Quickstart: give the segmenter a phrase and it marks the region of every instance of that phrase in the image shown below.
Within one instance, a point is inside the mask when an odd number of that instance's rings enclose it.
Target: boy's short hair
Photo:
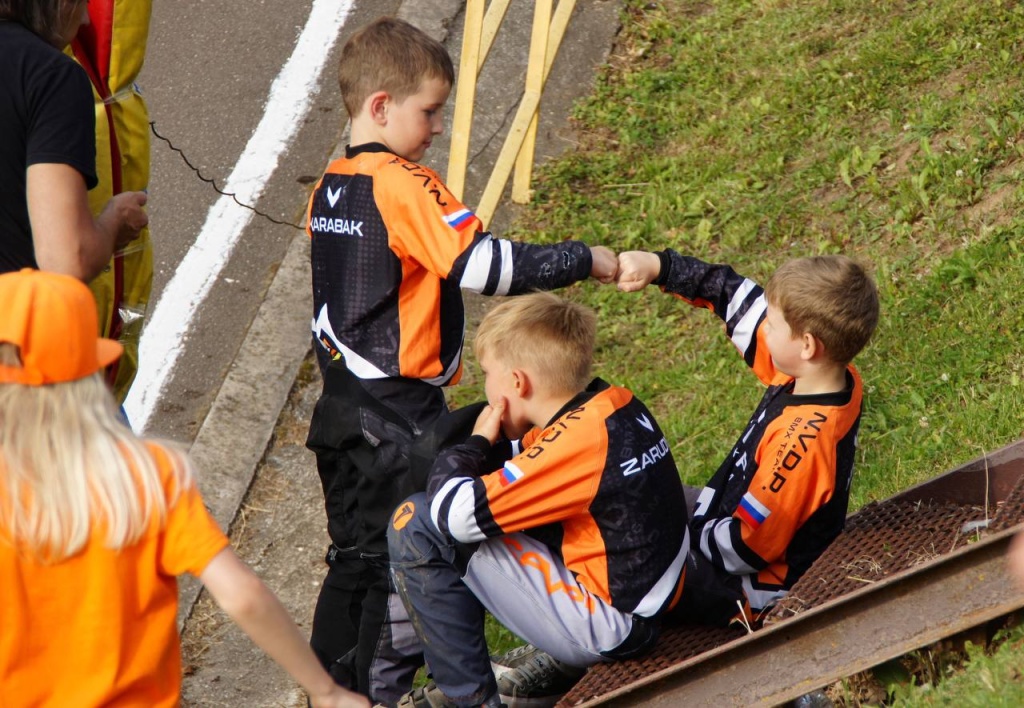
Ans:
[[[845,366],[860,352],[870,339],[876,327],[879,315],[879,303],[876,285],[863,266],[848,257],[837,255],[825,255],[791,260],[779,267],[765,286],[765,295],[768,302],[779,309],[794,335],[810,333],[823,343],[827,357],[837,363]]]
[[[491,309],[480,323],[474,342],[477,358],[488,354],[507,366],[527,368],[539,378],[538,384],[551,393],[576,393],[585,389],[589,382],[596,334],[596,314],[590,309],[547,292],[540,292],[511,298]]]
[[[367,97],[378,91],[384,91],[400,101],[416,92],[424,80],[434,78],[446,81],[450,87],[454,84],[454,68],[450,57],[443,45],[409,23],[393,17],[382,17],[359,30],[349,39],[343,48],[339,64],[339,85],[346,110],[351,118],[357,115]]]

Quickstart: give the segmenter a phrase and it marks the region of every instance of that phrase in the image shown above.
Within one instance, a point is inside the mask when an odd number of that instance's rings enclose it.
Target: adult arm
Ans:
[[[28,166],[26,178],[26,195],[36,261],[41,269],[71,275],[87,282],[99,275],[108,263],[115,250],[122,248],[136,238],[149,221],[144,209],[146,194],[139,192],[127,192],[116,195],[108,203],[99,217],[94,218],[90,210],[85,181],[81,173],[70,165],[59,163],[36,163]]]
[[[313,707],[350,708],[369,708],[370,703],[365,697],[338,686],[324,670],[309,645],[276,597],[263,583],[256,574],[241,561],[230,548],[225,548],[210,561],[199,577],[216,602],[250,637],[254,642],[293,677],[308,692]]]
[[[1014,538],[1011,544],[1008,554],[1008,567],[1011,575],[1016,583],[1018,588],[1024,589],[1024,532],[1019,532]]]

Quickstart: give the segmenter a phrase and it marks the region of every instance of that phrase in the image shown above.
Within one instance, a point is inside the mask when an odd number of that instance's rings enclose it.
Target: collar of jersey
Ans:
[[[351,145],[346,145],[346,157],[350,159],[362,153],[392,152],[387,146],[381,143],[373,142],[353,146]]]

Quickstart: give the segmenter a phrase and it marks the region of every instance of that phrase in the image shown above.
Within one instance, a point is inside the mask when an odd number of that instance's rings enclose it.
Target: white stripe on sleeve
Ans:
[[[760,317],[766,309],[766,301],[763,292],[737,324],[732,333],[731,339],[741,354],[746,354],[756,333],[756,328]]]
[[[717,520],[713,525],[713,540],[722,558],[723,565],[728,572],[735,574],[753,573],[757,570],[746,563],[737,553],[733,547],[730,533],[732,518]],[[702,537],[702,547],[704,540]]]
[[[464,272],[460,281],[460,287],[465,290],[481,293],[486,287],[492,264],[492,258],[494,238],[488,235],[478,241],[469,258]]]
[[[446,520],[449,534],[457,541],[464,543],[478,542],[486,538],[476,522],[475,513],[475,500],[473,479],[465,477],[457,477],[447,481],[433,499],[430,511],[431,518],[438,528],[442,528],[439,517],[445,502],[451,500]]]

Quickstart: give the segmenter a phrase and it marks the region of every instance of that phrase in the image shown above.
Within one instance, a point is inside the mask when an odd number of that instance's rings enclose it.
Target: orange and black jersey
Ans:
[[[311,195],[306,224],[312,243],[311,261],[314,308],[312,327],[321,368],[340,352],[354,375],[364,379],[400,377],[424,380],[437,386],[456,382],[460,376],[464,323],[462,288],[488,295],[518,294],[533,290],[549,290],[588,278],[593,262],[587,245],[572,240],[554,245],[534,245],[496,239],[483,230],[479,219],[452,195],[434,171],[398,157],[378,143],[346,148],[345,156],[332,162]]]
[[[482,468],[490,445],[479,435],[441,452],[431,471],[427,487],[431,517],[442,533],[464,544],[523,530],[537,537],[558,553],[583,587],[617,609],[643,616],[655,616],[675,603],[681,590],[684,564],[689,543],[685,499],[678,472],[665,437],[647,408],[627,390],[596,379],[584,392],[570,400],[544,429],[534,428],[519,442],[519,452],[496,471]]]
[[[769,386],[739,440],[700,495],[691,525],[693,543],[712,564],[740,578],[753,610],[766,608],[783,596],[844,527],[853,472],[856,438],[862,408],[862,383],[856,368],[848,366],[844,391],[815,395],[793,395],[794,379],[776,370],[763,338],[766,304],[763,289],[725,265],[712,265],[670,250],[660,253],[662,268],[657,285],[695,306],[709,308],[725,322],[727,334],[759,379]]]

